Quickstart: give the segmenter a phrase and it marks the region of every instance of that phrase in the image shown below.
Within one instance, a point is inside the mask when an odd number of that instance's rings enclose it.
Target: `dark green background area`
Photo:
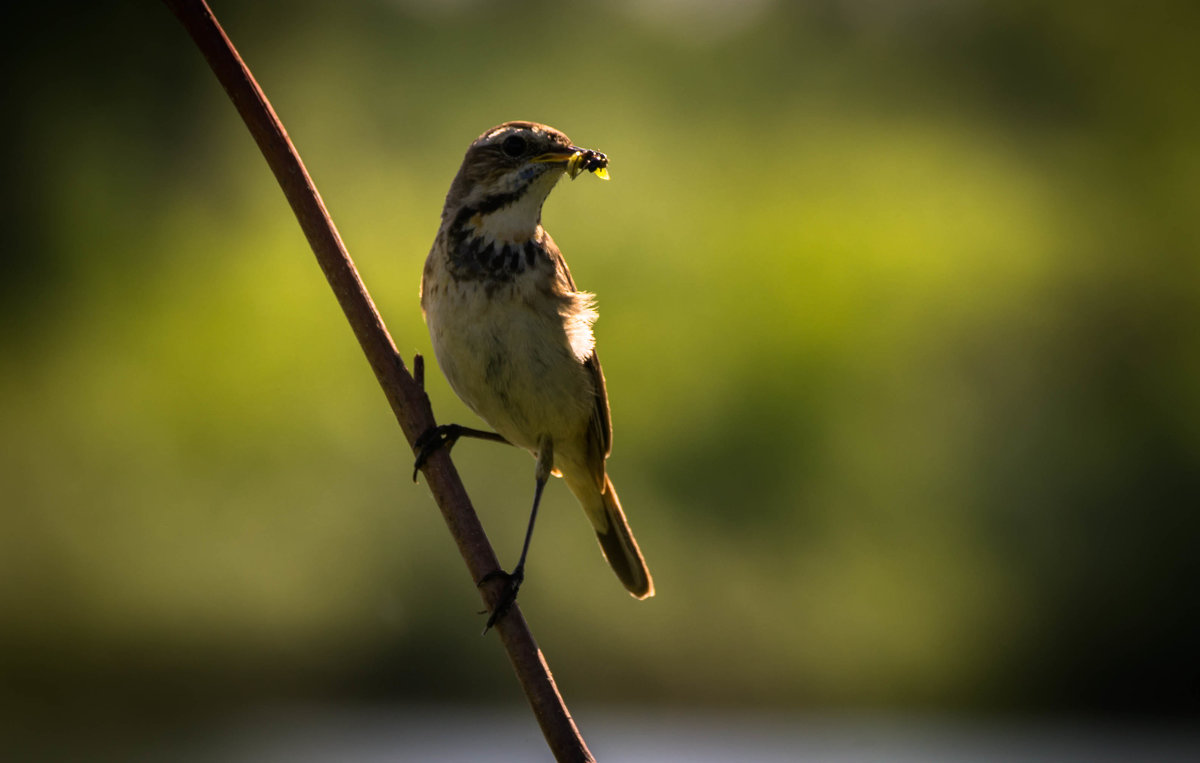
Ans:
[[[923,2],[515,4],[215,2],[215,10],[289,129],[403,354],[430,358],[430,391],[441,419],[476,424],[436,372],[416,293],[446,189],[470,140],[508,118],[544,121],[611,157],[612,182],[562,182],[543,212],[581,287],[599,295],[598,347],[608,376],[616,437],[610,470],[656,580],[658,597],[634,603],[606,568],[580,510],[560,483],[550,485],[520,600],[570,702],[1021,714],[1194,714],[1198,707],[1200,481],[1200,51],[1194,2],[1125,11],[1094,3]],[[5,28],[4,235],[0,280],[0,699],[26,710],[86,703],[145,719],[291,699],[521,702],[496,642],[479,638],[478,599],[424,485],[409,483],[410,453],[267,167],[189,38],[157,2],[29,8]],[[503,560],[516,557],[533,484],[531,458],[482,443],[463,443],[454,455]]]

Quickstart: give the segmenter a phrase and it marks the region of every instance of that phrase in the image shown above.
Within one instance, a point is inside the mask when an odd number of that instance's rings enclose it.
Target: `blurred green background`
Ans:
[[[435,409],[442,421],[475,422],[437,373],[417,302],[418,281],[448,185],[470,140],[508,118],[544,121],[610,156],[613,182],[563,182],[542,217],[569,259],[577,283],[599,295],[598,346],[607,371],[616,435],[611,472],[656,579],[658,597],[635,603],[606,568],[579,508],[559,482],[549,488],[520,599],[569,703],[1011,715],[1133,713],[1193,717],[1200,704],[1197,595],[1200,488],[1200,55],[1198,6],[1184,1],[1127,11],[1097,3],[747,2],[492,3],[370,0],[351,4],[216,2],[213,7],[288,127],[404,356],[426,354]],[[266,165],[190,39],[157,2],[28,7],[5,30],[4,235],[0,301],[0,696],[32,714],[79,706],[135,726],[282,701],[522,702],[496,639],[480,639],[479,600],[425,487],[409,482],[410,453]],[[501,557],[511,565],[523,534],[534,466],[527,454],[468,441],[454,455]]]

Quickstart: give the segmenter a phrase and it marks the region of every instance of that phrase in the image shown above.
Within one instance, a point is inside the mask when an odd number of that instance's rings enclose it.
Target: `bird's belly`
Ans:
[[[496,288],[490,294],[478,283],[457,284],[446,290],[426,314],[433,344],[440,366],[456,394],[496,431],[515,444],[535,452],[542,437],[549,436],[560,443],[579,436],[587,427],[595,397],[591,377],[572,352],[564,322],[552,305],[539,309],[521,294],[519,281]]]

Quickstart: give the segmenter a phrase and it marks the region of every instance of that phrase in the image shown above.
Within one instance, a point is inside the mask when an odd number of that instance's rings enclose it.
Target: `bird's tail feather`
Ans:
[[[575,491],[595,529],[598,540],[605,557],[624,586],[636,598],[643,599],[654,595],[653,581],[624,514],[618,497],[610,479],[606,475],[603,491],[598,494],[593,483]]]

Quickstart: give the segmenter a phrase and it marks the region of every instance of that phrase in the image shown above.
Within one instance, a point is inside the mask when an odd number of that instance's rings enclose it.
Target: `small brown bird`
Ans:
[[[604,464],[611,450],[612,430],[606,389],[591,327],[597,317],[593,295],[577,290],[562,254],[541,224],[541,207],[560,177],[590,171],[607,178],[607,159],[602,153],[576,147],[563,133],[544,125],[516,120],[489,129],[471,144],[447,195],[438,233],[424,267],[420,300],[438,362],[455,393],[496,431],[492,433],[451,425],[429,431],[419,442],[418,466],[433,451],[466,436],[505,441],[530,451],[536,457],[534,502],[520,558],[512,573],[495,572],[508,580],[508,594],[488,619],[489,628],[510,606],[524,577],[524,567],[542,490],[551,474],[562,476],[582,506],[595,531],[603,553],[625,587],[638,599],[654,595],[653,583]]]

